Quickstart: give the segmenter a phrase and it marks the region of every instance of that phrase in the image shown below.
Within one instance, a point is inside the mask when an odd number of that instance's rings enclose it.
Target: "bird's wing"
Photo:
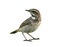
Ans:
[[[21,24],[19,28],[23,28],[22,27],[27,25],[31,25],[31,21],[28,19],[26,20]]]

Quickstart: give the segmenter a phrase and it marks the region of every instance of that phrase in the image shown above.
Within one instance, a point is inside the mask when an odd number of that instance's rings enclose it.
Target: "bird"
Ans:
[[[41,23],[41,15],[38,9],[31,8],[33,9],[26,10],[24,10],[28,12],[32,15],[24,21],[17,30],[14,31],[9,34],[14,34],[18,32],[22,32],[22,34],[25,39],[24,41],[30,41],[35,40],[39,40],[39,38],[36,38],[29,34],[35,31],[39,26]],[[27,39],[25,35],[24,34],[24,33],[28,34],[32,39]]]

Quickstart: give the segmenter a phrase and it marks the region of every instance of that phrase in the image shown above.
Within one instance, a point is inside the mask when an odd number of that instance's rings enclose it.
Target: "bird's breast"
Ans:
[[[31,25],[31,30],[32,32],[36,30],[40,24],[40,22],[38,23],[33,23],[32,27]]]

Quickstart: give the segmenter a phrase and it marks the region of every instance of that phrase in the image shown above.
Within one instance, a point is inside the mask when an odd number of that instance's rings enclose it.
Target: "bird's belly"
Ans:
[[[36,30],[40,24],[41,23],[36,24],[38,23],[34,24],[31,28],[31,31],[29,32],[32,32]]]
[[[39,25],[40,24],[35,24],[34,22],[34,25],[27,25],[21,28],[20,30],[21,32],[30,33],[36,30]]]

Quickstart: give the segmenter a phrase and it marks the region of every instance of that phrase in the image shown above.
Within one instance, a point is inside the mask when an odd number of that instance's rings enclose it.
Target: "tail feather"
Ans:
[[[9,34],[14,34],[18,32],[18,30],[16,30],[12,32]]]

